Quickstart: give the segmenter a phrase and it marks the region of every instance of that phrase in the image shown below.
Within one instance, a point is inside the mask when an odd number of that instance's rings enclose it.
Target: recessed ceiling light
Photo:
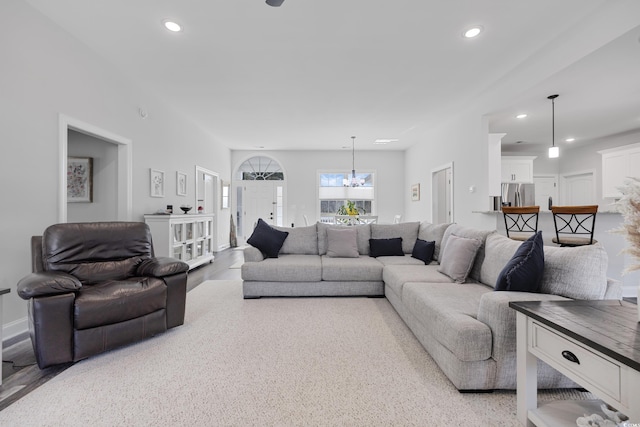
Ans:
[[[384,144],[396,142],[400,141],[397,139],[376,139],[374,142],[374,144]]]
[[[466,38],[473,38],[477,37],[482,31],[484,29],[480,26],[475,26],[464,31],[463,36]]]
[[[527,117],[527,114],[519,114],[515,117],[518,119],[522,119]]]
[[[163,23],[164,27],[168,30],[174,32],[178,32],[182,31],[182,27],[177,23],[173,21],[169,20],[164,20]]]
[[[571,137],[564,140],[567,142],[574,142],[575,140],[575,138]]]

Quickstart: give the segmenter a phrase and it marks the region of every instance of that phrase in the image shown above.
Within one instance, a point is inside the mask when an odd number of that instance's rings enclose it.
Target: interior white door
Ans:
[[[594,175],[591,171],[587,173],[584,173],[564,176],[563,204],[570,205],[587,205],[596,204],[595,199]]]
[[[452,167],[448,167],[432,172],[432,221],[434,224],[443,223],[448,223],[453,222],[452,201],[453,194],[452,189]]]
[[[553,176],[549,177],[542,177],[534,177],[535,193],[535,204],[539,206],[541,211],[548,211],[549,199],[551,197],[554,204],[559,204],[558,193],[557,177]]]

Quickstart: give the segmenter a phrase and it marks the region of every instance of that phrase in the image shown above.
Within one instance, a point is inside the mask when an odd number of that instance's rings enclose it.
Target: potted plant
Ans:
[[[344,205],[340,206],[340,207],[336,213],[338,215],[345,215],[356,216],[360,214],[364,214],[365,210],[356,206],[355,202],[351,201],[352,200],[347,200],[346,205]]]

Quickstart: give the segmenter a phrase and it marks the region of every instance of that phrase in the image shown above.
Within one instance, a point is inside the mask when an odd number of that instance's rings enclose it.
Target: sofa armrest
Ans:
[[[607,287],[603,299],[610,300],[614,299],[615,300],[621,300],[623,296],[623,292],[622,283],[618,280],[607,278]]]
[[[60,294],[78,291],[82,286],[81,282],[75,277],[67,273],[59,272],[41,272],[30,274],[19,281],[17,285],[17,291],[19,296],[24,299],[28,300],[35,297]]]
[[[556,295],[536,293],[519,292],[511,291],[494,291],[482,295],[478,311],[478,320],[488,325],[491,330],[493,344],[492,357],[496,360],[501,360],[507,355],[515,356],[516,350],[516,311],[509,307],[509,302],[514,301],[551,301],[568,300],[568,298]]]
[[[247,246],[244,250],[244,258],[245,262],[256,262],[263,261],[265,258],[261,251],[258,249],[252,246]]]
[[[154,258],[146,259],[138,266],[136,272],[138,276],[164,277],[185,272],[189,270],[189,265],[174,258],[166,257],[156,257]]]

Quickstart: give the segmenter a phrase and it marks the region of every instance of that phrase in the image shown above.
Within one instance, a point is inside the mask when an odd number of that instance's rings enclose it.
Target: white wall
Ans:
[[[0,161],[0,179],[3,183],[1,197],[4,207],[0,224],[0,255],[2,269],[0,288],[11,288],[11,293],[3,297],[5,338],[26,330],[26,303],[15,293],[18,280],[31,271],[29,241],[31,236],[41,234],[48,225],[58,222],[59,132],[58,125],[59,113],[133,140],[133,220],[143,220],[143,213],[151,213],[169,204],[195,203],[195,164],[219,173],[222,179],[230,180],[230,151],[183,116],[127,80],[81,43],[42,16],[25,2],[17,0],[5,0],[0,3],[0,15],[6,18],[0,29],[0,55],[2,62],[0,84],[0,140],[4,149]],[[151,198],[149,194],[149,168],[164,170],[167,179],[164,198]],[[187,172],[189,179],[187,197],[176,196],[175,174],[177,170]],[[219,221],[218,232],[225,240],[229,234],[229,218]],[[137,112],[142,105],[149,113],[145,120]]]
[[[286,202],[287,206],[284,224],[288,226],[293,223],[297,226],[304,225],[303,214],[307,216],[312,223],[318,220],[318,171],[350,171],[352,167],[351,150],[323,151],[301,151],[297,150],[281,151],[262,151],[232,151],[232,168],[234,172],[246,160],[255,156],[266,156],[278,161],[284,172],[286,182]],[[410,187],[404,183],[404,154],[400,151],[355,151],[356,170],[376,172],[376,185],[377,213],[380,222],[392,223],[394,215],[399,214],[404,215],[403,199],[410,196]]]

